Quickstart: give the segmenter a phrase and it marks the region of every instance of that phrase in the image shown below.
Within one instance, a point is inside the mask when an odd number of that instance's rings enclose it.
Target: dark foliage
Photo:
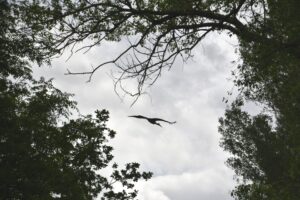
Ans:
[[[134,188],[134,183],[141,179],[147,179],[151,178],[151,173],[139,172],[139,163],[128,163],[124,169],[119,169],[117,164],[111,164],[113,157],[112,152],[113,148],[108,145],[108,140],[114,137],[116,133],[105,125],[109,117],[108,110],[97,110],[94,115],[76,117],[73,113],[76,113],[76,103],[71,100],[71,95],[60,91],[52,85],[51,80],[47,81],[43,79],[36,81],[31,76],[30,60],[39,62],[41,51],[34,46],[28,35],[20,30],[17,20],[8,4],[4,1],[0,1],[0,22],[1,26],[0,33],[0,150],[0,199],[92,199],[99,196],[103,199],[134,199],[138,193]],[[102,169],[111,169],[111,174],[103,175]],[[115,190],[116,183],[120,186],[121,192]]]
[[[33,58],[37,61],[46,59],[70,47],[72,52],[91,48],[100,45],[105,41],[111,41],[115,42],[128,41],[128,47],[113,59],[106,62],[101,63],[90,71],[76,72],[70,71],[66,74],[87,74],[91,76],[101,67],[108,64],[115,64],[120,71],[120,75],[117,79],[116,85],[127,79],[137,79],[137,90],[131,93],[121,86],[129,94],[137,97],[143,92],[145,85],[153,85],[164,69],[169,69],[178,56],[184,60],[189,58],[194,48],[211,32],[225,32],[230,36],[235,35],[239,40],[239,51],[241,61],[235,73],[236,77],[235,82],[240,91],[240,96],[226,112],[225,117],[220,120],[220,132],[223,137],[221,143],[222,147],[234,155],[228,163],[236,172],[241,181],[232,194],[237,199],[279,199],[294,200],[299,199],[300,161],[300,124],[299,120],[300,112],[300,47],[299,30],[300,24],[298,8],[299,0],[205,0],[189,0],[185,1],[177,0],[88,0],[80,1],[66,0],[60,1],[56,0],[46,1],[41,0],[31,1],[20,0],[12,2],[12,18],[7,21],[5,27],[17,22],[20,28],[17,36],[21,35],[32,45],[34,51],[22,51],[26,57]],[[242,110],[243,101],[251,101],[262,103],[267,111],[256,116],[251,116]],[[76,49],[76,45],[84,41],[91,42],[81,49]],[[21,68],[14,68],[16,74]]]

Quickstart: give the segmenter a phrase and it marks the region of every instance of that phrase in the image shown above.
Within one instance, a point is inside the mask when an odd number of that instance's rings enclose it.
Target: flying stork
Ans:
[[[146,119],[149,123],[160,126],[161,128],[162,126],[156,121],[160,121],[165,122],[171,124],[175,124],[176,122],[177,121],[171,122],[163,119],[157,118],[151,118],[145,117],[141,115],[131,115],[133,116],[129,116],[127,117],[132,117],[142,119]]]

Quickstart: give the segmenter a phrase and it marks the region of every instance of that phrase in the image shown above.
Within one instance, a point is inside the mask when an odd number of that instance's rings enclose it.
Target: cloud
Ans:
[[[225,200],[230,199],[229,190],[227,189],[233,186],[231,181],[229,181],[232,174],[226,170],[218,168],[213,168],[211,169],[203,170],[196,172],[186,172],[181,174],[169,175],[154,177],[150,182],[144,183],[140,190],[140,195],[142,199],[147,200],[159,200],[163,199],[182,200],[193,200],[197,199],[210,200]]]
[[[112,68],[105,67],[96,73],[90,83],[86,83],[87,77],[81,76],[67,76],[63,75],[67,68],[77,71],[84,69],[89,69],[91,65],[95,66],[99,63],[115,56],[120,49],[124,47],[123,43],[119,48],[116,43],[112,44],[105,44],[102,49],[94,49],[86,54],[78,54],[72,57],[69,62],[65,62],[67,56],[54,60],[52,68],[43,67],[34,69],[36,76],[54,77],[56,86],[65,91],[74,93],[80,109],[82,113],[90,113],[97,109],[106,108],[112,113],[108,125],[119,133],[111,143],[114,147],[115,160],[122,165],[127,162],[135,161],[140,163],[143,170],[153,171],[155,175],[150,181],[139,185],[141,200],[208,200],[231,199],[229,192],[233,187],[232,171],[223,164],[229,155],[219,147],[220,136],[217,131],[218,118],[223,115],[226,105],[222,100],[226,93],[234,85],[226,78],[230,78],[231,62],[235,57],[232,46],[220,36],[212,35],[203,42],[194,52],[194,58],[183,65],[179,60],[170,71],[165,71],[155,85],[148,90],[149,95],[142,96],[134,106],[130,107],[131,99],[126,97],[122,102],[113,90],[113,82],[107,74]],[[126,117],[133,114],[139,114],[151,117],[158,117],[172,121],[176,119],[177,123],[173,125],[163,124],[163,128],[151,125],[147,121]]]

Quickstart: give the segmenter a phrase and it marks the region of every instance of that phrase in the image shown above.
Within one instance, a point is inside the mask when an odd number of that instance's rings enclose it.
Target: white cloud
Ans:
[[[155,177],[150,181],[146,183],[141,187],[140,191],[140,195],[142,199],[149,200],[159,200],[163,199],[182,200],[193,200],[197,199],[210,200],[225,200],[230,199],[229,192],[230,194],[229,188],[233,186],[230,180],[231,174],[226,170],[218,168],[210,168],[212,169],[203,170],[196,172],[185,172],[181,174],[166,175],[162,176]],[[154,195],[152,197],[151,194],[158,194],[162,196],[159,196]]]
[[[155,172],[155,177],[145,184],[139,184],[141,200],[196,200],[200,199],[207,200],[231,199],[229,192],[233,187],[232,171],[224,165],[227,155],[219,146],[219,140],[220,136],[217,131],[218,119],[223,114],[226,106],[221,100],[232,87],[232,83],[226,79],[230,78],[231,62],[234,58],[233,48],[219,36],[211,35],[200,47],[195,50],[195,57],[183,66],[179,61],[169,72],[165,72],[155,85],[148,91],[150,96],[144,96],[131,108],[128,98],[122,103],[113,90],[113,82],[107,74],[111,68],[106,67],[97,72],[90,83],[85,83],[88,77],[78,76],[63,76],[67,66],[73,70],[87,69],[91,66],[106,60],[115,55],[119,49],[116,44],[103,46],[105,50],[96,49],[84,55],[79,54],[74,56],[66,64],[63,58],[56,60],[51,69],[41,68],[35,70],[36,75],[43,75],[47,77],[55,77],[55,85],[64,91],[75,93],[79,108],[84,113],[91,113],[96,109],[107,108],[112,115],[108,125],[119,133],[112,143],[115,148],[114,152],[116,161],[120,163],[135,161],[141,163],[142,169]],[[140,114],[151,117],[158,117],[177,122],[175,125],[163,124],[163,128],[151,125],[147,121],[126,117],[133,114]]]
[[[140,195],[144,200],[172,200],[169,198],[161,191],[160,190],[149,187],[143,187],[145,188],[144,190],[141,188],[142,191],[139,193],[142,193],[142,196]]]

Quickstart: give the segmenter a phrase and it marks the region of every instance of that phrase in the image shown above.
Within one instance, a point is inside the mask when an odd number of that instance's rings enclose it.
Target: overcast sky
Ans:
[[[112,68],[106,67],[96,72],[91,83],[86,83],[87,77],[81,76],[65,76],[66,68],[73,70],[80,70],[89,69],[93,65],[105,61],[115,55],[121,47],[116,44],[107,44],[99,49],[94,49],[86,54],[76,54],[66,63],[66,56],[54,60],[51,68],[45,67],[35,69],[36,76],[53,77],[55,86],[64,91],[74,93],[81,113],[91,113],[95,110],[104,108],[110,111],[109,127],[117,131],[117,136],[113,141],[115,161],[121,164],[129,162],[140,162],[142,170],[153,171],[154,177],[146,183],[138,183],[139,194],[140,200],[231,200],[230,193],[234,186],[233,171],[224,164],[229,155],[219,147],[218,118],[222,116],[227,105],[222,101],[222,97],[228,97],[227,91],[231,91],[233,86],[230,73],[233,69],[231,62],[236,59],[233,45],[236,41],[216,35],[211,35],[193,51],[194,58],[187,63],[177,62],[170,71],[166,71],[153,87],[148,90],[148,95],[142,96],[134,106],[129,107],[133,99],[126,97],[122,100],[116,95],[113,89],[113,82],[108,74]],[[151,117],[158,117],[177,122],[175,125],[163,124],[163,128],[149,124],[147,121],[128,117],[126,116],[139,114]]]

